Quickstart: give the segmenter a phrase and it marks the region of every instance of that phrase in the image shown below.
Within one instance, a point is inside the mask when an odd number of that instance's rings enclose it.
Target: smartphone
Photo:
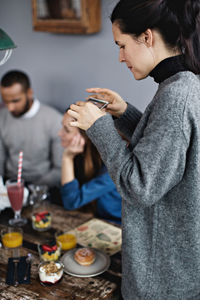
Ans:
[[[102,109],[106,107],[109,103],[110,102],[101,99],[97,99],[92,97],[90,97],[87,101],[91,102],[96,105],[99,109]]]

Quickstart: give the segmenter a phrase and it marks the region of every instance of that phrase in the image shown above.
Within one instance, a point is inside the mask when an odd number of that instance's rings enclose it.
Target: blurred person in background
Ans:
[[[62,127],[59,133],[62,145],[64,149],[62,158],[61,195],[64,207],[69,210],[77,209],[95,201],[95,212],[98,217],[118,223],[121,223],[121,198],[116,189],[116,188],[107,171],[96,148],[83,131],[76,128],[72,128],[69,124],[73,119],[65,113],[62,123]]]
[[[34,98],[29,77],[23,72],[17,70],[13,70],[5,74],[1,80],[1,92],[2,100],[5,106],[0,111],[0,174],[4,179],[13,178],[17,178],[18,162],[19,151],[23,150],[23,165],[22,176],[26,182],[34,184],[45,185],[51,187],[59,185],[61,168],[62,148],[57,133],[59,129],[62,118],[61,114],[53,108],[42,104],[39,100]]]

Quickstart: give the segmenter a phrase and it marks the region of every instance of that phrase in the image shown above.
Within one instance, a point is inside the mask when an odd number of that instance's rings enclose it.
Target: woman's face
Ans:
[[[79,129],[76,127],[71,127],[69,124],[69,122],[73,121],[73,118],[71,117],[66,113],[65,114],[62,121],[62,128],[59,130],[58,135],[60,136],[61,140],[61,144],[64,148],[68,147],[68,146],[71,142],[73,138],[76,134],[79,134]]]
[[[119,47],[120,48],[119,57],[119,61],[121,62],[125,62],[127,66],[133,74],[136,80],[138,80],[146,78],[153,68],[155,63],[153,57],[151,50],[144,41],[144,40],[139,37],[135,38],[129,34],[125,34],[121,32],[118,25],[114,22],[112,26],[113,35],[115,42]]]

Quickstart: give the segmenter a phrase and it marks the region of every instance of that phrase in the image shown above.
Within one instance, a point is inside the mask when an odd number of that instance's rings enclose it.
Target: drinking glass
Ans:
[[[17,227],[8,227],[1,230],[1,238],[3,245],[5,249],[12,248],[17,248],[22,246],[23,238],[23,231],[21,228]]]
[[[48,187],[45,185],[41,185],[29,184],[28,187],[31,193],[29,199],[29,204],[32,205],[40,205],[42,201],[47,199],[48,197]]]
[[[27,223],[27,219],[22,218],[21,215],[21,211],[23,203],[24,191],[24,181],[18,182],[15,180],[14,180],[11,179],[6,181],[6,186],[9,200],[12,208],[14,212],[14,219],[10,219],[9,222],[9,224],[13,226],[13,225],[22,226]]]

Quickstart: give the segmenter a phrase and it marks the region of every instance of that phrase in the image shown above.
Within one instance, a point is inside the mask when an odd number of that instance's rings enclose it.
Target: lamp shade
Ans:
[[[2,50],[6,50],[16,48],[16,46],[12,40],[7,34],[8,33],[4,32],[1,28],[0,31],[0,51]]]

